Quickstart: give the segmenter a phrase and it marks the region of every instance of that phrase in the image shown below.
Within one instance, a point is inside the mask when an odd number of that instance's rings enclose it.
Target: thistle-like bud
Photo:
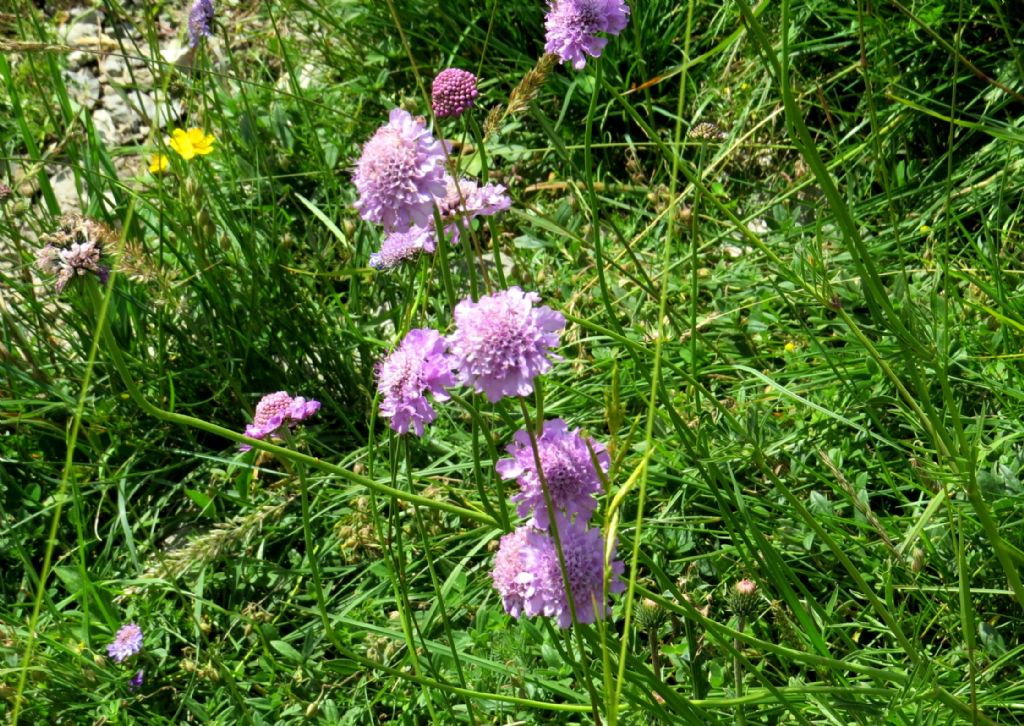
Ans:
[[[757,586],[752,580],[746,579],[742,579],[734,584],[730,590],[729,600],[732,610],[738,617],[748,618],[756,614],[760,598]]]
[[[637,624],[642,630],[650,632],[657,631],[660,626],[665,622],[667,615],[666,611],[655,601],[649,598],[645,598],[641,601],[637,610],[636,617]]]

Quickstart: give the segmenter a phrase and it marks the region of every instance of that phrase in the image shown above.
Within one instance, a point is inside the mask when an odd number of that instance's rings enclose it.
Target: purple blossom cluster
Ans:
[[[391,419],[390,427],[399,433],[407,433],[410,428],[418,435],[423,434],[423,425],[434,420],[436,413],[425,396],[429,391],[435,400],[442,401],[448,398],[445,388],[461,383],[483,393],[494,403],[506,396],[524,396],[533,392],[533,378],[551,368],[553,354],[551,349],[557,346],[565,321],[561,314],[545,306],[534,306],[540,300],[536,293],[524,293],[518,286],[482,297],[478,302],[468,298],[457,304],[455,311],[456,330],[446,338],[432,329],[411,330],[397,348],[379,364],[377,376],[381,415]]]
[[[607,39],[598,34],[617,35],[628,25],[630,10],[625,0],[549,0],[549,7],[545,20],[546,33],[545,51],[557,55],[562,63],[571,63],[574,69],[579,70],[585,66],[587,55],[598,58],[607,43]]]
[[[528,522],[502,538],[492,573],[492,581],[501,596],[506,611],[515,617],[543,615],[556,618],[560,628],[571,626],[573,610],[577,623],[593,623],[597,617],[604,617],[608,593],[620,592],[625,588],[620,578],[625,564],[612,558],[608,565],[610,576],[606,586],[605,578],[604,539],[599,529],[587,527],[596,506],[595,495],[604,491],[599,470],[608,471],[610,458],[603,445],[592,439],[581,436],[578,428],[571,431],[561,418],[545,421],[540,434],[533,438],[527,430],[517,432],[507,450],[511,457],[497,462],[496,469],[503,479],[516,479],[520,489],[511,499],[518,504],[519,516],[532,516]],[[563,575],[552,530],[557,529],[565,567]],[[568,583],[573,609],[569,607]]]
[[[247,425],[244,434],[250,438],[260,440],[266,438],[279,439],[284,430],[293,427],[319,410],[321,404],[315,400],[308,400],[302,397],[293,397],[283,390],[264,396],[257,404],[252,423]],[[249,451],[252,447],[247,444],[241,444],[240,451]]]

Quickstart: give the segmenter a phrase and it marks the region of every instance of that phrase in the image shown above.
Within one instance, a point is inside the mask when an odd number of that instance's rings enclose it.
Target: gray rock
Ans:
[[[111,146],[119,144],[118,130],[111,112],[105,108],[99,108],[92,112],[92,121],[98,135],[105,145]]]
[[[77,103],[88,110],[94,108],[100,99],[100,85],[98,80],[93,74],[86,70],[64,71],[64,78],[69,96]]]
[[[131,106],[128,96],[109,88],[103,97],[102,105],[110,114],[120,141],[126,140],[133,137],[138,127],[142,122],[142,116]]]
[[[55,196],[59,204],[62,213],[68,213],[80,211],[80,200],[75,178],[71,169],[67,167],[55,167],[47,166],[46,171]]]

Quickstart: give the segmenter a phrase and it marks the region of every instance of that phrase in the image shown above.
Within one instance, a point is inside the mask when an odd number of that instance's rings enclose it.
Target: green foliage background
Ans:
[[[59,9],[19,1],[14,13],[0,13],[0,175],[15,187],[17,168],[37,183],[0,206],[0,710],[27,723],[293,723],[593,723],[1019,723],[1024,721],[1022,535],[1022,191],[1024,187],[1024,14],[1011,3],[633,2],[631,24],[581,73],[557,66],[526,111],[510,115],[483,148],[472,135],[543,54],[543,3],[322,0],[218,4],[217,35],[188,69],[162,62],[154,23],[162,10],[183,18],[187,9],[158,4],[143,12],[106,0],[96,6],[143,31],[148,42],[119,52],[144,58],[158,85],[185,101],[182,123],[214,133],[217,152],[154,177],[144,170],[161,137],[143,146],[107,148],[64,84]],[[558,364],[528,407],[532,416],[561,417],[609,444],[614,460],[598,521],[615,530],[631,586],[604,623],[562,633],[543,620],[510,620],[489,583],[496,539],[513,524],[493,464],[524,419],[518,405],[467,397],[443,407],[424,439],[398,440],[376,416],[374,364],[409,327],[452,328],[445,272],[457,298],[506,276],[570,317]],[[382,275],[366,266],[381,232],[356,216],[350,170],[362,144],[396,105],[424,115],[430,78],[448,64],[478,71],[482,89],[472,125],[444,122],[440,132],[474,147],[465,165],[509,186],[514,209],[478,231],[484,262],[469,265],[459,249]],[[60,215],[43,163],[73,169],[86,213],[118,231],[116,284],[75,283],[57,300],[31,265],[34,251]],[[280,388],[323,401],[322,410],[288,447],[311,456],[242,454],[218,427],[240,432],[260,395]],[[135,693],[104,651],[118,625],[132,619],[144,628],[146,685]],[[758,583],[757,608],[741,621],[730,604],[730,587],[744,576]],[[120,162],[138,158],[137,172],[119,176]]]

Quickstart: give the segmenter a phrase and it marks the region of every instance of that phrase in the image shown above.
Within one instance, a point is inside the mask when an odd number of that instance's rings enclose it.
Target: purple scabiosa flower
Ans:
[[[129,680],[128,684],[129,690],[133,691],[136,690],[142,686],[144,679],[144,670],[141,669]]]
[[[458,117],[472,106],[478,94],[476,77],[473,73],[457,68],[449,68],[440,72],[435,78],[432,85],[432,107],[435,117]]]
[[[189,14],[188,29],[191,48],[197,48],[202,38],[211,37],[212,33],[210,25],[214,18],[215,11],[212,0],[193,0]]]
[[[522,526],[502,537],[492,573],[492,581],[501,596],[506,611],[515,617],[544,615],[557,618],[558,627],[566,628],[573,624],[556,547],[549,534],[527,526]],[[559,515],[557,524],[577,621],[582,624],[593,623],[597,617],[604,617],[606,606],[604,595],[604,539],[599,529],[588,529],[582,521],[570,522]],[[620,577],[625,565],[617,559],[610,562],[611,576],[607,589],[609,593],[621,592],[626,588]]]
[[[405,232],[393,232],[386,235],[379,251],[371,254],[369,261],[370,266],[378,270],[391,270],[405,261],[413,259],[423,252],[432,253],[436,248],[436,238],[433,232],[433,224],[426,227],[414,227]]]
[[[428,390],[438,402],[449,399],[445,387],[456,385],[451,370],[451,362],[445,350],[447,341],[436,331],[426,328],[410,330],[397,348],[380,363],[377,373],[378,381],[378,390],[382,397],[380,408],[381,415],[391,419],[390,425],[393,430],[401,434],[407,433],[411,427],[417,436],[422,436],[425,424],[436,419],[436,413],[424,394]]]
[[[445,194],[444,173],[444,152],[442,146],[429,132],[421,120],[414,119],[407,111],[395,109],[390,112],[389,123],[379,128],[364,146],[353,176],[359,195],[355,205],[363,219],[382,224],[388,232],[406,231],[413,226],[425,227],[433,213],[434,198]]]
[[[576,70],[582,69],[586,62],[585,55],[599,57],[608,40],[598,33],[618,35],[628,24],[630,9],[624,0],[549,0],[549,9],[545,18],[546,34],[545,51],[558,56],[562,63],[570,62]]]
[[[143,639],[141,628],[136,623],[130,623],[123,626],[118,630],[112,643],[107,646],[107,653],[115,662],[120,663],[129,657],[136,654],[142,649]]]
[[[468,298],[457,304],[454,313],[456,329],[449,339],[449,345],[460,382],[473,387],[475,391],[484,393],[492,403],[506,396],[525,396],[533,392],[533,377],[552,368],[550,348],[556,347],[565,324],[564,316],[546,306],[533,307],[540,297],[534,292],[526,293],[514,286],[507,290],[494,293],[474,302]]]
[[[321,404],[315,400],[307,400],[302,397],[291,397],[287,392],[279,391],[264,396],[257,405],[252,423],[247,425],[244,434],[250,438],[260,440],[267,437],[280,438],[281,429],[285,427],[293,427],[299,422],[311,416],[319,410]],[[240,444],[240,451],[249,451],[252,447],[246,444]]]
[[[537,452],[553,505],[559,513],[585,523],[589,521],[597,504],[594,495],[602,492],[602,481],[592,461],[588,443],[603,471],[608,471],[610,458],[603,445],[591,438],[585,439],[579,434],[579,428],[571,431],[561,418],[544,422],[542,433],[537,438]],[[525,429],[517,432],[507,451],[513,458],[497,461],[496,469],[503,479],[517,479],[521,490],[511,499],[518,503],[518,514],[523,517],[533,512],[532,524],[539,529],[548,529],[551,514],[547,508],[529,433]]]

